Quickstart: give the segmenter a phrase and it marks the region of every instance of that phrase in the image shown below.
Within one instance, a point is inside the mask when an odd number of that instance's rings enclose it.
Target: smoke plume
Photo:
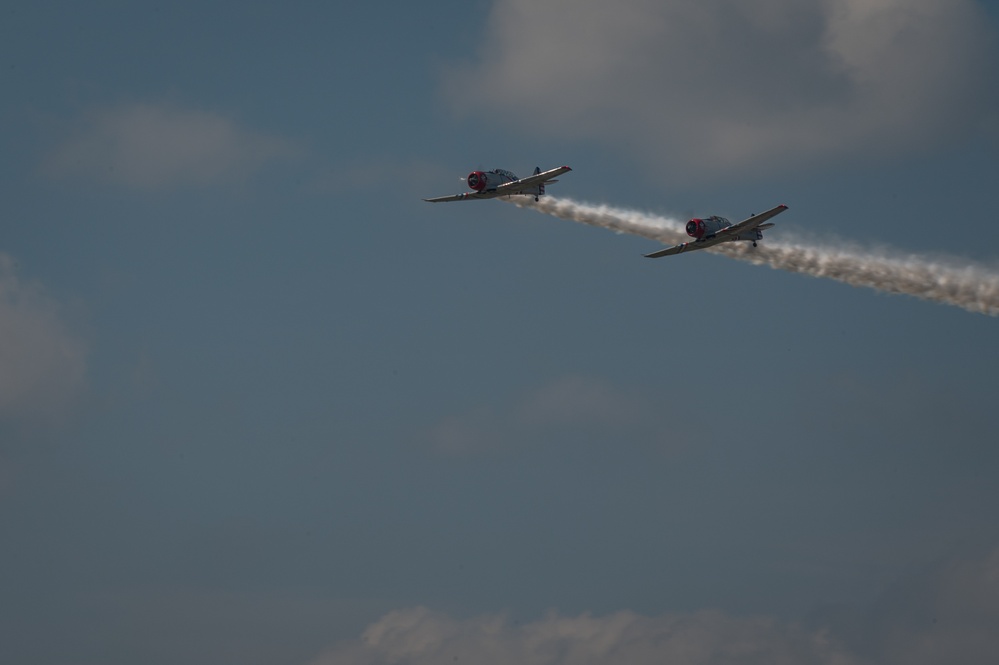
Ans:
[[[984,266],[920,255],[894,255],[885,251],[874,251],[846,246],[821,245],[802,241],[768,241],[755,248],[748,242],[725,243],[703,250],[756,264],[768,265],[772,268],[832,279],[852,285],[871,288],[888,293],[905,294],[994,316],[999,314],[999,272]],[[561,218],[624,233],[636,235],[671,245],[689,240],[678,220],[636,211],[549,197],[540,201],[513,201],[518,205]]]

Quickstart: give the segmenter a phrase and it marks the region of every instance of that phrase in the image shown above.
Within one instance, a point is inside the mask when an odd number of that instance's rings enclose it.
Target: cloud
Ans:
[[[958,662],[969,665],[993,663],[999,650],[999,631],[994,630],[999,623],[999,547],[982,555],[954,557],[928,567],[901,580],[887,589],[869,611],[848,613],[830,621],[829,626],[859,651],[868,654],[879,663],[906,665],[927,665]]]
[[[501,614],[459,619],[421,607],[392,611],[370,625],[358,639],[343,642],[312,661],[312,665],[435,665],[441,663],[474,663],[478,665],[595,665],[612,662],[639,665],[805,664],[824,665],[915,665],[958,662],[967,665],[994,663],[999,643],[999,552],[999,548],[981,557],[954,560],[907,578],[891,589],[873,607],[853,612],[851,618],[858,630],[845,630],[842,620],[803,623],[764,616],[734,616],[720,611],[708,610],[648,617],[627,610],[604,616],[562,616],[554,611],[533,622],[518,623]]]
[[[519,626],[500,614],[460,620],[419,607],[390,613],[369,627],[358,642],[341,645],[313,661],[313,665],[426,665],[441,663],[474,663],[478,665],[596,665],[615,661],[635,665],[731,663],[848,665],[857,662],[823,634],[764,617],[739,618],[712,611],[654,617],[646,617],[627,611],[600,617],[584,615],[569,618],[553,612],[539,620]]]
[[[62,316],[62,306],[44,292],[39,284],[22,282],[15,273],[13,259],[0,253],[0,423],[35,418],[50,418],[62,410],[84,386],[87,348],[85,343],[70,331]]]
[[[500,430],[503,426],[499,418],[490,408],[480,407],[473,410],[460,415],[447,416],[434,425],[427,434],[432,448],[437,454],[460,456],[499,450],[503,448],[507,440]]]
[[[995,75],[995,35],[988,18],[973,0],[765,0],[749,3],[732,0],[625,0],[611,4],[595,0],[500,0],[494,4],[479,61],[455,67],[444,76],[444,92],[456,109],[520,131],[531,130],[569,140],[594,140],[622,148],[644,159],[653,175],[693,180],[728,173],[793,168],[801,164],[839,157],[880,157],[927,148],[983,125],[996,114]]]
[[[545,385],[528,395],[518,409],[518,418],[525,423],[565,425],[601,423],[611,425],[621,424],[640,417],[639,399],[630,396],[599,380],[582,376],[566,376]]]
[[[386,187],[403,188],[415,195],[426,196],[426,192],[441,187],[441,183],[455,182],[457,177],[454,171],[450,170],[435,162],[398,155],[385,154],[380,156],[370,156],[358,161],[343,163],[321,171],[309,183],[309,187],[315,191],[337,194],[348,193],[354,195],[360,190],[373,190],[383,191]],[[397,174],[401,172],[408,174],[405,178],[399,179]]]
[[[687,434],[674,430],[667,437],[660,426],[665,408],[654,399],[624,391],[593,377],[570,375],[559,378],[527,391],[508,406],[478,406],[464,413],[443,418],[429,430],[428,435],[432,449],[443,455],[465,455],[497,452],[517,448],[529,442],[549,442],[568,439],[581,443],[595,436],[646,442],[658,448],[670,449],[684,445]]]
[[[146,190],[165,189],[180,186],[204,186],[237,181],[245,178],[271,160],[289,157],[295,153],[294,147],[284,139],[265,135],[240,127],[233,119],[214,112],[182,108],[171,104],[129,103],[91,113],[77,133],[50,156],[45,165],[47,172],[57,176],[73,176]]]

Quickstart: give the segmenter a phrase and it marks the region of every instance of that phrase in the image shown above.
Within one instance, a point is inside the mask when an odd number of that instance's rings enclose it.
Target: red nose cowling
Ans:
[[[689,236],[699,239],[703,237],[705,233],[705,228],[703,220],[695,218],[688,221],[686,225],[686,231]]]
[[[477,191],[481,191],[486,188],[487,180],[484,173],[480,171],[473,171],[468,175],[466,180],[469,187],[470,188]]]

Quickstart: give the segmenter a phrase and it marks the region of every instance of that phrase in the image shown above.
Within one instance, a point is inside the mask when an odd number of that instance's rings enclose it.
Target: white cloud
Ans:
[[[611,662],[638,665],[806,664],[841,665],[918,665],[936,663],[960,663],[967,665],[994,663],[999,640],[999,548],[983,557],[955,560],[902,581],[871,608],[853,610],[851,619],[857,630],[845,629],[842,621],[800,623],[763,616],[735,616],[719,611],[701,611],[648,617],[625,611],[605,616],[562,616],[554,611],[533,622],[518,624],[502,614],[460,619],[419,607],[390,612],[369,626],[360,638],[339,644],[313,661],[311,665],[435,665],[442,663],[489,665],[600,665]]]
[[[143,189],[157,189],[188,185],[211,185],[243,179],[270,160],[291,156],[296,151],[289,142],[240,127],[234,120],[221,114],[167,104],[131,103],[105,109],[91,114],[78,134],[60,147],[46,162],[47,171],[55,175],[71,175]]]
[[[767,0],[749,3],[732,0],[624,0],[610,4],[599,0],[498,0],[490,17],[479,63],[454,68],[445,79],[445,92],[458,110],[513,128],[575,140],[594,140],[626,148],[647,162],[654,175],[693,179],[727,173],[792,168],[803,163],[837,157],[879,156],[915,151],[984,124],[995,111],[994,76],[995,37],[989,21],[973,0]]]
[[[13,260],[0,253],[0,422],[53,416],[63,409],[83,387],[86,364],[86,344],[71,332],[62,318],[62,307],[37,284],[22,282],[15,273]]]

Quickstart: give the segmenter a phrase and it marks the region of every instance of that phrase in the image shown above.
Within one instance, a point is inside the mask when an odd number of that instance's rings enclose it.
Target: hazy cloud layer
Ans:
[[[221,114],[195,109],[188,109],[169,104],[132,103],[101,110],[90,115],[76,135],[59,148],[46,162],[47,170],[54,175],[64,176],[71,175],[143,189],[158,189],[189,185],[210,185],[238,180],[246,177],[270,160],[289,156],[295,152],[293,146],[283,139],[264,135],[239,126],[234,120]]]
[[[62,317],[60,304],[46,294],[39,285],[20,281],[14,269],[14,262],[7,256],[0,253],[0,422],[53,415],[66,405],[83,386],[86,363],[86,344],[69,330]]]
[[[938,143],[984,124],[995,111],[994,29],[974,0],[766,0],[750,3],[733,0],[626,0],[611,4],[596,0],[553,0],[542,4],[525,0],[496,1],[478,62],[453,69],[445,79],[445,91],[457,109],[518,129],[576,140],[595,140],[621,146],[647,160],[655,174],[694,179],[731,172],[779,169],[830,157],[903,153]]]
[[[514,449],[526,443],[568,438],[583,441],[592,436],[612,437],[617,440],[637,440],[662,450],[679,447],[687,442],[687,434],[675,428],[666,435],[660,425],[662,418],[672,407],[670,403],[659,403],[649,397],[622,390],[598,379],[584,376],[565,376],[525,392],[510,405],[480,406],[464,413],[446,417],[430,429],[429,436],[432,448],[438,453],[450,455],[466,455]]]
[[[422,159],[413,159],[403,155],[386,154],[379,156],[369,156],[363,160],[343,163],[319,172],[309,183],[311,190],[356,196],[359,190],[383,190],[391,182],[392,187],[404,189],[415,197],[426,196],[428,191],[433,191],[442,187],[442,183],[456,183],[456,175],[454,171],[435,162]],[[408,176],[400,181],[396,181],[392,173],[405,172]]]
[[[475,663],[479,665],[599,665],[616,662],[644,665],[711,663],[822,664],[845,665],[856,662],[821,634],[763,617],[735,618],[716,611],[648,618],[626,611],[602,617],[589,616],[566,617],[553,613],[530,624],[518,625],[499,615],[459,620],[421,608],[392,612],[368,628],[358,644],[345,645],[316,660],[314,665],[426,665],[441,663]]]
[[[805,664],[826,665],[962,663],[968,665],[992,663],[999,648],[999,634],[993,628],[999,624],[999,549],[982,558],[954,561],[913,576],[887,592],[873,608],[810,625],[759,616],[739,617],[714,610],[648,617],[625,611],[605,616],[562,616],[555,612],[530,623],[518,624],[499,614],[461,620],[421,607],[390,612],[371,625],[359,639],[339,645],[313,661],[313,665],[427,665],[443,663],[475,663],[479,665],[595,665],[612,662],[639,665]]]

